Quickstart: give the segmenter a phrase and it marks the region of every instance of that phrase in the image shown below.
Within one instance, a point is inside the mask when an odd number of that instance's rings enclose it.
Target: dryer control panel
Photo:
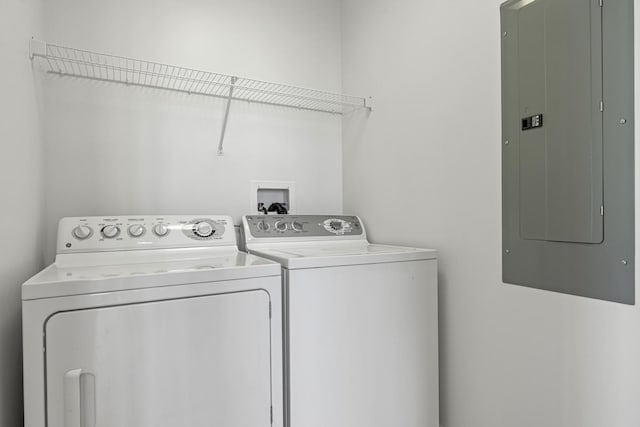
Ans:
[[[333,238],[357,236],[364,237],[364,231],[360,219],[356,216],[347,216],[339,215],[335,216],[319,215],[257,215],[255,216],[244,216],[243,221],[245,236],[251,238]]]
[[[232,219],[227,216],[204,215],[200,216],[158,216],[111,216],[67,217],[60,220],[58,230],[57,253],[114,251],[121,250],[158,249],[187,247],[236,246],[236,240]]]

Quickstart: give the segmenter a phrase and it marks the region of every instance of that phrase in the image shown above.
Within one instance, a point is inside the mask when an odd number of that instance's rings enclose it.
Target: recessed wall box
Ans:
[[[263,213],[275,204],[278,204],[286,208],[288,214],[296,213],[295,198],[295,182],[289,181],[251,181],[250,204],[250,212],[255,213]],[[267,213],[277,213],[275,210]]]

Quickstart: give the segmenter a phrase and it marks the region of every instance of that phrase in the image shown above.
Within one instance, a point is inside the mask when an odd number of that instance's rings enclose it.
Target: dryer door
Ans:
[[[271,426],[270,317],[269,296],[264,290],[251,291],[57,313],[49,319],[45,329],[48,427],[202,427],[221,426],[228,427]]]

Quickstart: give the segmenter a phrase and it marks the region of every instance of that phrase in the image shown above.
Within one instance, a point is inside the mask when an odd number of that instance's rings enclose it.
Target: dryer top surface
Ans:
[[[165,256],[147,251],[131,251],[126,260],[120,263],[114,262],[113,254],[102,253],[85,255],[84,263],[65,264],[53,263],[22,285],[22,300],[28,300],[86,294],[114,292],[159,287],[211,282],[218,282],[280,275],[280,266],[276,263],[259,257],[234,250],[223,251],[218,248],[187,248],[179,250],[159,250]],[[119,252],[118,256],[127,257],[127,253]],[[105,257],[113,262],[106,264]],[[74,253],[75,258],[81,256]]]

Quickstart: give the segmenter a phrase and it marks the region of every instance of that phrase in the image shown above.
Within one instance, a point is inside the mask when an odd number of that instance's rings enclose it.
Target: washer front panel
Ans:
[[[309,427],[409,427],[438,427],[438,378],[437,269],[435,260],[292,270],[287,270],[285,286],[287,295],[288,403],[291,425]]]

